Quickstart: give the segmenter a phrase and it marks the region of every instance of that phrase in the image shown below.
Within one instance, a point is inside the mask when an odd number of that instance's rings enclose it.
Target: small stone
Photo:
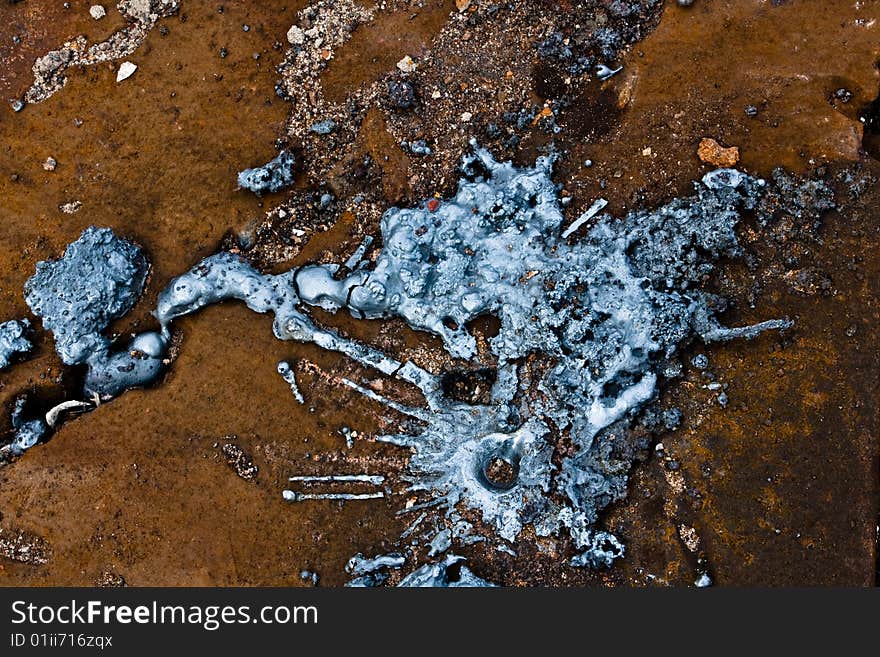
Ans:
[[[250,26],[247,24],[243,24],[242,27],[243,32],[249,32],[250,30]]]
[[[455,0],[456,9],[460,12],[464,12],[468,10],[471,4],[471,0]]]
[[[287,35],[287,39],[290,44],[295,45],[302,45],[305,40],[305,34],[303,30],[298,26],[294,25],[288,30]]]
[[[466,123],[471,121],[473,117],[473,113],[465,111],[467,112],[462,113],[460,119],[461,117],[461,121]]]
[[[700,588],[704,588],[712,586],[712,581],[708,574],[703,573],[698,580],[694,582],[695,587]],[[679,0],[680,3],[683,0]],[[690,0],[691,2],[694,0]]]
[[[23,110],[26,104],[21,100],[17,99],[10,99],[10,104],[14,112],[19,112]]]
[[[218,52],[220,58],[226,58],[228,55],[228,49],[224,47],[221,47]]]
[[[753,105],[747,105],[744,110],[745,113],[748,117],[753,118],[757,116],[758,112],[758,108]]]
[[[43,169],[47,171],[54,171],[57,166],[57,162],[53,157],[48,157],[43,164]]]
[[[694,4],[694,0],[677,0],[677,2],[678,6],[685,7],[689,7],[693,5]]]
[[[276,157],[264,165],[239,172],[237,179],[239,186],[257,194],[274,193],[293,183],[295,178],[295,157],[286,150],[282,150]]]
[[[698,148],[697,153],[701,161],[705,162],[717,167],[728,168],[732,167],[740,160],[739,148],[735,146],[731,147],[723,147],[717,140],[710,138],[703,138]]]
[[[417,69],[417,65],[409,55],[406,55],[396,64],[397,68],[401,71],[405,73],[414,73]]]
[[[116,79],[117,83],[122,81],[130,77],[136,71],[138,67],[134,64],[130,62],[126,61],[121,64],[118,70]]]
[[[319,135],[327,135],[334,131],[336,127],[336,123],[331,119],[327,119],[315,123],[310,126],[310,131]]]
[[[105,8],[101,5],[94,5],[90,7],[89,12],[93,19],[99,20],[106,16],[106,12]]]

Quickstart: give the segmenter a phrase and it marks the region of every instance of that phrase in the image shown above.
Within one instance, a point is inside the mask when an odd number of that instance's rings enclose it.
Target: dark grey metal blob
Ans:
[[[243,170],[239,173],[237,178],[239,186],[257,194],[274,193],[292,184],[295,178],[294,168],[295,164],[295,158],[289,151],[283,150],[274,158],[262,166]]]
[[[11,320],[6,322],[0,323],[0,369],[3,369],[10,365],[11,361],[16,355],[27,353],[34,347],[28,337],[30,325],[27,319],[22,320]]]

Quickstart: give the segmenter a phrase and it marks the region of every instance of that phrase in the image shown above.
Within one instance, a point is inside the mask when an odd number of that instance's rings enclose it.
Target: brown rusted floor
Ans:
[[[880,164],[862,152],[858,110],[877,96],[880,16],[877,5],[820,1],[698,0],[687,10],[669,2],[655,31],[626,55],[624,72],[603,85],[580,89],[581,98],[557,117],[564,156],[557,173],[579,208],[604,195],[615,212],[662,202],[686,191],[708,168],[694,154],[702,136],[741,147],[743,170],[767,177],[776,165],[801,173],[825,163],[842,204],[810,238],[794,227],[776,240],[744,226],[744,242],[759,264],[752,271],[732,262],[719,286],[736,301],[726,318],[732,325],[788,314],[797,324],[785,341],[769,334],[749,344],[734,343],[706,350],[717,379],[728,384],[729,406],[723,410],[695,371],[663,395],[685,411],[684,428],[661,438],[665,451],[634,470],[628,499],[610,509],[604,523],[627,543],[627,556],[607,573],[572,571],[526,547],[518,558],[469,552],[475,572],[505,584],[692,584],[700,557],[718,584],[874,584],[878,498],[878,238],[880,191],[876,183],[857,201],[834,175],[849,167],[880,179]],[[0,560],[0,584],[93,584],[105,572],[117,573],[131,585],[301,585],[300,570],[315,570],[327,586],[344,582],[343,564],[354,552],[377,553],[390,547],[409,520],[395,515],[403,501],[285,504],[279,494],[289,474],[400,470],[401,454],[365,441],[345,452],[342,425],[369,433],[380,428],[382,409],[317,377],[301,377],[308,406],[298,406],[274,368],[279,359],[308,359],[335,373],[350,366],[312,347],[274,341],[268,318],[225,304],[180,321],[180,353],[162,386],[132,392],[66,424],[51,440],[0,471],[0,528],[41,536],[51,550],[46,565]],[[0,321],[26,315],[21,289],[38,260],[57,256],[89,224],[108,226],[145,247],[154,266],[147,295],[117,330],[150,325],[148,310],[168,279],[217,249],[226,234],[261,218],[272,203],[234,189],[235,172],[271,158],[289,110],[273,91],[282,52],[275,49],[305,2],[247,3],[182,3],[182,15],[161,21],[169,34],[153,30],[130,60],[140,66],[134,76],[117,85],[113,64],[71,72],[69,85],[47,101],[15,114],[4,103],[0,112]],[[13,98],[29,87],[33,59],[80,32],[101,39],[119,24],[89,19],[87,4],[27,0],[15,5],[0,4],[0,94]],[[347,86],[379,77],[406,52],[425,48],[443,23],[442,3],[432,3],[405,38],[399,37],[404,15],[385,16],[342,47],[324,76],[328,94],[344,99]],[[34,387],[49,395],[60,370],[50,336],[41,336],[35,357],[0,374],[0,405],[9,409],[16,394]],[[398,324],[355,326],[337,317],[334,325],[397,351],[417,344]],[[255,482],[238,478],[219,451],[230,434],[260,468]],[[819,290],[794,286],[784,259],[795,248],[801,264],[831,281]],[[395,148],[378,114],[363,124],[359,141],[367,151]],[[298,257],[310,259],[349,236],[345,225],[311,244]],[[549,137],[536,129],[523,143],[517,158],[525,163]],[[829,98],[841,86],[855,94],[845,106]],[[75,215],[62,214],[57,206],[76,199],[84,204]],[[48,155],[59,161],[54,173],[41,168]],[[383,183],[393,187],[395,172],[386,164]],[[24,38],[20,47],[8,46],[15,32]],[[760,108],[754,119],[743,112],[748,104]]]

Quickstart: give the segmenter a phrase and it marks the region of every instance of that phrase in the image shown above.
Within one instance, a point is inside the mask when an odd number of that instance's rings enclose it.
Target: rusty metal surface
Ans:
[[[752,266],[728,262],[717,287],[734,301],[725,318],[732,326],[787,315],[797,322],[791,333],[705,349],[714,379],[728,385],[725,408],[698,369],[686,368],[684,379],[663,391],[663,401],[684,410],[683,428],[657,438],[663,447],[632,471],[629,496],[606,513],[601,523],[627,543],[626,558],[597,573],[567,568],[546,553],[563,547],[525,541],[517,558],[466,549],[473,571],[507,585],[691,585],[704,569],[720,585],[873,585],[876,577],[880,436],[878,329],[880,164],[863,150],[859,112],[877,96],[880,16],[875,4],[810,1],[698,0],[687,9],[668,1],[653,30],[624,53],[623,72],[601,85],[566,90],[577,99],[553,118],[563,130],[552,136],[536,121],[509,155],[526,163],[552,138],[562,153],[555,176],[572,198],[572,216],[601,194],[615,213],[656,205],[685,192],[710,167],[696,156],[702,137],[739,147],[744,171],[768,177],[776,166],[823,177],[834,188],[840,206],[815,227],[791,223],[771,230],[746,222],[741,235]],[[353,367],[313,347],[274,341],[269,319],[228,303],[184,319],[174,367],[160,386],[130,392],[67,424],[48,442],[0,470],[0,530],[32,537],[45,564],[0,557],[0,585],[92,585],[119,575],[130,585],[304,585],[300,571],[318,571],[322,585],[342,585],[349,556],[387,551],[407,524],[394,501],[287,505],[277,493],[287,475],[369,464],[399,473],[404,461],[395,449],[362,440],[344,453],[343,425],[370,435],[387,422],[373,405],[314,376],[301,384],[312,401],[302,408],[274,369],[278,360],[307,359],[333,374]],[[0,321],[27,315],[21,289],[38,260],[56,256],[90,224],[108,226],[143,246],[154,264],[147,292],[133,312],[113,326],[120,333],[152,325],[148,312],[166,282],[264,217],[274,202],[234,189],[236,171],[271,158],[274,140],[287,132],[289,107],[273,91],[287,31],[305,2],[255,3],[182,3],[181,13],[161,21],[132,56],[138,72],[118,85],[113,64],[71,70],[66,88],[19,113],[0,107]],[[504,103],[505,84],[519,86],[540,106],[563,74],[522,54],[541,32],[524,20],[514,33],[488,22],[485,43],[438,41],[455,3],[433,2],[421,12],[400,3],[341,45],[322,77],[327,96],[337,102],[388,73],[403,54],[436,51],[446,85],[474,84],[469,70],[481,62],[459,61],[455,50],[483,49],[492,60],[514,62],[487,104]],[[381,103],[369,108],[352,141],[312,165],[340,195],[373,187],[386,205],[449,190],[454,163],[467,136],[448,133],[446,114],[426,97],[413,114],[396,118]],[[89,18],[87,4],[29,0],[0,4],[0,93],[16,98],[30,85],[33,60],[77,33],[103,38],[121,23]],[[376,215],[356,209],[333,222],[317,221],[303,245],[283,241],[283,222],[262,233],[261,262],[270,269],[353,251],[363,233],[375,233]],[[6,410],[25,389],[55,400],[73,383],[41,332],[34,357],[0,374],[0,404]],[[325,320],[359,339],[428,363],[443,361],[439,345],[396,321],[356,323],[337,316]],[[448,139],[435,167],[412,161],[390,132],[401,122]],[[253,481],[237,476],[223,449],[235,443],[260,469]],[[363,179],[352,166],[366,153],[380,164]],[[293,197],[321,182],[304,174]],[[74,215],[58,210],[73,199],[83,204]],[[552,10],[555,3],[534,3],[533,16]],[[853,93],[846,104],[833,96],[842,87]],[[49,155],[59,163],[51,173],[41,166]],[[856,198],[851,180],[862,181],[864,189]]]

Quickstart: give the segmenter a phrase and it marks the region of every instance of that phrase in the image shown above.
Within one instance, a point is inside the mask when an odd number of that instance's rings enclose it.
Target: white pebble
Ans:
[[[398,69],[405,73],[412,73],[416,71],[417,65],[409,55],[405,55],[396,65]]]
[[[118,71],[116,81],[120,82],[130,77],[137,69],[137,65],[127,61],[122,63]]]
[[[105,8],[101,5],[92,5],[89,10],[90,15],[96,20],[99,20],[105,16],[106,12]]]

